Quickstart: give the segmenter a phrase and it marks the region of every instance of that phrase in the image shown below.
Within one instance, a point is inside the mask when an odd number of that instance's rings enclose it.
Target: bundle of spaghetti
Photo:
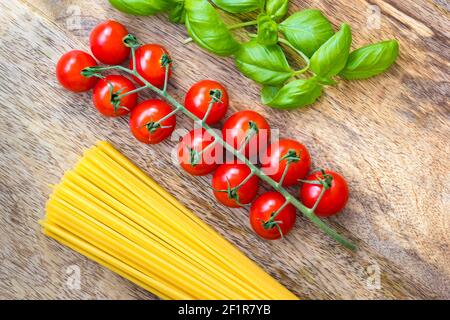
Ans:
[[[298,299],[294,295],[163,189],[153,180],[107,142],[100,142],[86,152],[73,170],[66,172],[60,183],[56,185],[46,207],[46,217],[41,223],[45,234],[126,278],[163,299]]]

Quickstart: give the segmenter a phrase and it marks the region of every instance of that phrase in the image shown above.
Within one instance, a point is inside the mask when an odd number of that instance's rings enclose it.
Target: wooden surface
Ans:
[[[367,24],[369,2],[344,0],[291,1],[291,8],[319,7],[336,26],[345,21],[354,26],[354,48],[371,42],[394,37],[400,41],[401,54],[397,65],[386,74],[367,81],[343,82],[331,89],[312,107],[294,112],[279,112],[259,104],[258,86],[238,73],[230,59],[222,59],[206,53],[193,44],[184,46],[181,41],[187,36],[183,27],[170,24],[164,16],[136,18],[112,10],[106,1],[0,0],[0,233],[0,298],[103,299],[152,299],[152,295],[41,234],[37,222],[44,214],[44,206],[50,191],[49,184],[58,182],[64,171],[72,167],[83,151],[99,140],[109,140],[185,204],[300,297],[341,299],[386,298],[414,299],[433,298],[450,298],[449,138],[449,8],[445,1],[431,0],[403,1],[369,1],[373,5],[378,5],[382,13],[380,29],[368,29]],[[90,94],[73,94],[62,89],[55,80],[54,67],[60,55],[71,49],[88,49],[88,35],[91,28],[106,18],[118,19],[143,41],[161,43],[169,49],[175,61],[175,73],[169,91],[181,101],[190,84],[204,78],[214,78],[226,84],[231,94],[231,112],[248,108],[261,112],[282,135],[300,140],[309,147],[316,167],[325,166],[339,171],[349,180],[352,194],[347,210],[329,222],[361,247],[356,253],[349,252],[332,241],[302,217],[294,230],[284,241],[266,242],[258,239],[249,228],[247,209],[227,209],[215,202],[209,188],[210,177],[198,178],[190,177],[173,164],[170,155],[176,142],[172,141],[153,147],[141,145],[129,135],[126,119],[106,119],[97,114],[92,105]],[[81,288],[77,289],[66,285],[74,265],[81,271]],[[190,128],[193,124],[179,118],[180,127]],[[378,269],[381,281],[379,289],[373,283]]]

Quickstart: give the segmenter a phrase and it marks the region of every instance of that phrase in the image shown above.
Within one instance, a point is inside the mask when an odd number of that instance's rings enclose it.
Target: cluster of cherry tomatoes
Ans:
[[[127,29],[120,23],[110,20],[100,24],[93,29],[90,36],[90,46],[93,56],[85,52],[77,50],[68,52],[61,57],[56,68],[57,79],[66,89],[76,92],[84,92],[93,88],[93,103],[101,114],[111,117],[118,117],[130,114],[130,128],[133,135],[140,141],[147,144],[156,144],[169,137],[176,128],[176,113],[170,105],[163,100],[151,99],[138,103],[138,92],[145,87],[139,78],[130,79],[118,73],[101,77],[86,77],[81,73],[85,68],[97,66],[96,59],[105,65],[121,65],[130,57],[130,49],[124,41],[129,34]],[[303,180],[299,196],[304,205],[310,208],[315,207],[315,213],[321,217],[329,217],[341,211],[347,203],[349,193],[347,183],[341,175],[331,171],[318,171],[308,175],[311,164],[311,157],[306,147],[298,141],[287,139],[281,139],[271,143],[269,125],[265,118],[256,112],[248,110],[235,113],[225,121],[222,130],[223,139],[236,149],[241,151],[248,159],[257,156],[261,171],[284,187],[297,185]],[[201,176],[213,173],[212,184],[214,194],[218,201],[227,206],[236,208],[250,203],[250,224],[259,236],[268,239],[277,239],[289,232],[295,223],[296,217],[296,208],[287,202],[281,193],[274,191],[265,193],[257,197],[260,180],[247,165],[234,160],[223,163],[223,153],[217,151],[214,137],[203,127],[191,131],[180,140],[178,152],[178,159],[182,168],[192,175]],[[184,107],[208,125],[215,125],[225,117],[229,104],[227,89],[220,83],[210,80],[203,80],[193,85],[186,94]],[[130,59],[129,67],[132,71],[135,66],[137,72],[147,81],[158,88],[162,88],[172,73],[171,57],[165,48],[157,44],[144,44],[135,49],[135,59]],[[259,150],[265,146],[267,150]],[[248,134],[253,129],[253,135]]]

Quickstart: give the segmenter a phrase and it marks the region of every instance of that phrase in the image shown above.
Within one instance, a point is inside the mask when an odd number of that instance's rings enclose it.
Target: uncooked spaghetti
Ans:
[[[88,150],[72,171],[67,172],[56,187],[47,204],[45,220],[40,221],[45,234],[126,278],[163,299],[298,299],[294,295],[163,189],[130,161],[106,142],[100,142],[95,146]]]

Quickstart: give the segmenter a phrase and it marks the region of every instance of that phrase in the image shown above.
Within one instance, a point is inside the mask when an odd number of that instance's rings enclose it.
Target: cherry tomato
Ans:
[[[210,80],[204,80],[198,82],[191,87],[185,98],[185,107],[199,118],[203,120],[209,108],[210,102],[215,101],[212,106],[205,122],[209,125],[212,125],[220,121],[225,115],[228,109],[229,101],[227,90],[223,85],[218,82]]]
[[[223,139],[236,149],[240,149],[243,144],[246,143],[246,137],[250,136],[253,133],[246,146],[243,151],[245,156],[254,162],[257,162],[258,156],[260,153],[266,149],[270,140],[270,127],[265,118],[255,111],[245,110],[234,114],[225,121],[222,131]]]
[[[271,144],[267,150],[261,162],[263,172],[274,180],[280,182],[287,165],[290,161],[289,167],[282,183],[283,186],[292,186],[298,184],[298,180],[304,178],[308,173],[311,163],[311,158],[309,152],[303,144],[294,140],[286,139],[282,139],[277,142]]]
[[[296,219],[296,208],[291,204],[287,204],[281,211],[277,212],[285,203],[285,198],[282,194],[272,191],[263,194],[254,201],[250,209],[250,222],[253,229],[260,237],[270,240],[275,240],[287,235],[294,226]]]
[[[90,38],[90,47],[93,54],[101,63],[112,65],[118,65],[123,63],[128,57],[130,53],[130,48],[123,43],[123,39],[129,34],[127,29],[120,23],[112,20],[108,20],[99,24],[91,31]]]
[[[137,93],[133,93],[119,99],[119,95],[124,94],[135,89],[136,88],[132,82],[126,77],[119,75],[109,75],[99,81],[98,81],[93,91],[93,102],[98,111],[104,115],[114,117],[126,115],[136,106],[138,97]],[[111,90],[113,93],[111,96]]]
[[[214,171],[218,167],[219,155],[216,151],[216,145],[212,146],[209,146],[214,143],[214,137],[210,135],[207,131],[202,128],[199,128],[191,131],[183,137],[179,145],[178,152],[178,159],[181,166],[185,171],[195,176],[201,176],[206,175]]]
[[[175,128],[176,124],[176,116],[172,115],[160,123],[157,122],[168,116],[172,112],[172,108],[164,101],[156,99],[151,99],[143,102],[134,108],[130,116],[130,126],[132,134],[140,141],[147,144],[156,144],[162,141],[171,135]]]
[[[96,83],[98,79],[95,77],[85,77],[80,73],[84,68],[97,66],[95,59],[87,53],[79,50],[72,50],[63,55],[59,60],[56,67],[56,75],[59,82],[65,89],[75,92],[82,92],[90,90]]]
[[[145,44],[137,49],[135,53],[136,59],[136,69],[139,74],[145,79],[155,86],[159,88],[163,88],[164,84],[166,69],[165,65],[169,65],[169,71],[168,78],[170,78],[172,71],[172,64],[169,55],[167,51],[163,46],[156,44]],[[130,69],[134,68],[132,59],[130,62]],[[144,84],[138,79],[135,80],[142,85]]]
[[[212,185],[216,199],[226,206],[236,208],[252,202],[256,195],[259,187],[259,178],[255,175],[251,176],[245,183],[241,185],[249,176],[251,172],[250,168],[244,164],[223,164],[218,167],[213,176]],[[237,189],[233,189],[239,186],[241,186]]]
[[[306,180],[313,181],[323,181],[323,183],[330,187],[324,193],[315,211],[316,215],[322,217],[329,217],[338,213],[346,206],[349,196],[349,188],[347,183],[341,175],[333,171],[325,170],[324,173],[320,171],[312,174],[306,178]],[[316,202],[324,186],[323,184],[317,184],[303,183],[300,192],[300,198],[305,206],[312,208]]]

